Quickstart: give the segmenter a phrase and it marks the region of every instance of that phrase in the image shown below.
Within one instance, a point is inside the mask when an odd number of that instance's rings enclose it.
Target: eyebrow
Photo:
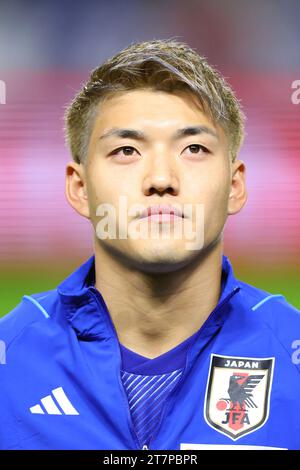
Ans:
[[[190,126],[186,127],[176,130],[172,136],[172,140],[178,140],[184,137],[204,134],[208,134],[219,140],[218,135],[213,129],[204,125],[198,126]],[[141,141],[147,141],[148,139],[146,135],[141,131],[133,129],[117,128],[112,128],[100,136],[99,140],[105,139],[114,136],[122,138],[129,138]]]

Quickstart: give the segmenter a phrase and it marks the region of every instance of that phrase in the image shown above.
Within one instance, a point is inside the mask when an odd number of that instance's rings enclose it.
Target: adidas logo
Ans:
[[[62,387],[59,387],[51,391],[52,395],[48,395],[41,399],[41,405],[37,404],[31,407],[30,408],[30,412],[34,414],[39,414],[62,415],[79,415],[78,411],[74,408],[70,401],[67,397]]]

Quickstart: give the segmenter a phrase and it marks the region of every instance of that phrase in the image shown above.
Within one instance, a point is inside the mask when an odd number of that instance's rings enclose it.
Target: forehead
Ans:
[[[98,129],[105,130],[110,127],[148,127],[153,129],[164,130],[170,127],[179,125],[205,124],[220,131],[219,126],[214,123],[209,115],[205,113],[196,97],[191,93],[183,92],[169,93],[164,91],[154,90],[132,90],[134,91],[118,92],[117,94],[107,97],[103,101],[99,103],[96,115],[95,125]]]

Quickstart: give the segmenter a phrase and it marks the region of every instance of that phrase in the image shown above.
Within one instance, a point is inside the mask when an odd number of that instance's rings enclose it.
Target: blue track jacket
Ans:
[[[132,422],[127,398],[120,376],[121,358],[118,337],[102,295],[87,279],[94,275],[95,261],[93,255],[54,290],[30,295],[24,295],[20,304],[0,321],[0,449],[85,449],[128,450],[142,449],[145,445],[138,441]],[[273,295],[237,280],[227,257],[223,255],[222,266],[226,281],[217,305],[196,335],[189,348],[183,373],[165,404],[158,427],[149,445],[149,450],[176,450],[210,448],[263,448],[300,449],[300,312],[279,295]]]

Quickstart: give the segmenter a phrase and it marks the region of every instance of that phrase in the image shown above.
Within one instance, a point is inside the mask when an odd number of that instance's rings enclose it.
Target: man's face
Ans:
[[[228,140],[222,128],[213,124],[210,118],[203,112],[192,94],[180,92],[173,94],[162,91],[144,90],[137,90],[116,94],[100,104],[89,144],[88,158],[83,170],[88,204],[88,212],[96,233],[97,225],[101,219],[98,207],[105,203],[115,208],[117,238],[110,238],[96,237],[96,242],[120,260],[143,271],[152,272],[166,272],[175,270],[188,264],[206,247],[219,239],[229,211],[228,206],[232,184],[232,164],[229,157]],[[137,215],[121,213],[120,196],[126,201],[127,210],[135,204],[142,204],[145,209],[153,205],[163,204],[179,206],[186,214],[186,218],[175,217],[164,222],[147,217],[141,218]],[[184,233],[195,233],[203,230],[204,240],[198,249],[190,249],[192,240]],[[144,134],[144,138],[136,138],[133,134],[125,136],[113,134],[103,136],[115,129],[130,129]],[[200,126],[200,132],[193,135],[177,135],[180,129]],[[174,236],[176,227],[184,222],[186,231],[178,230],[183,236]],[[133,228],[136,235],[141,230],[149,236],[134,236],[125,226]],[[121,229],[128,234],[123,239],[118,238]],[[156,235],[151,237],[151,226]],[[163,238],[162,232],[170,234]]]

